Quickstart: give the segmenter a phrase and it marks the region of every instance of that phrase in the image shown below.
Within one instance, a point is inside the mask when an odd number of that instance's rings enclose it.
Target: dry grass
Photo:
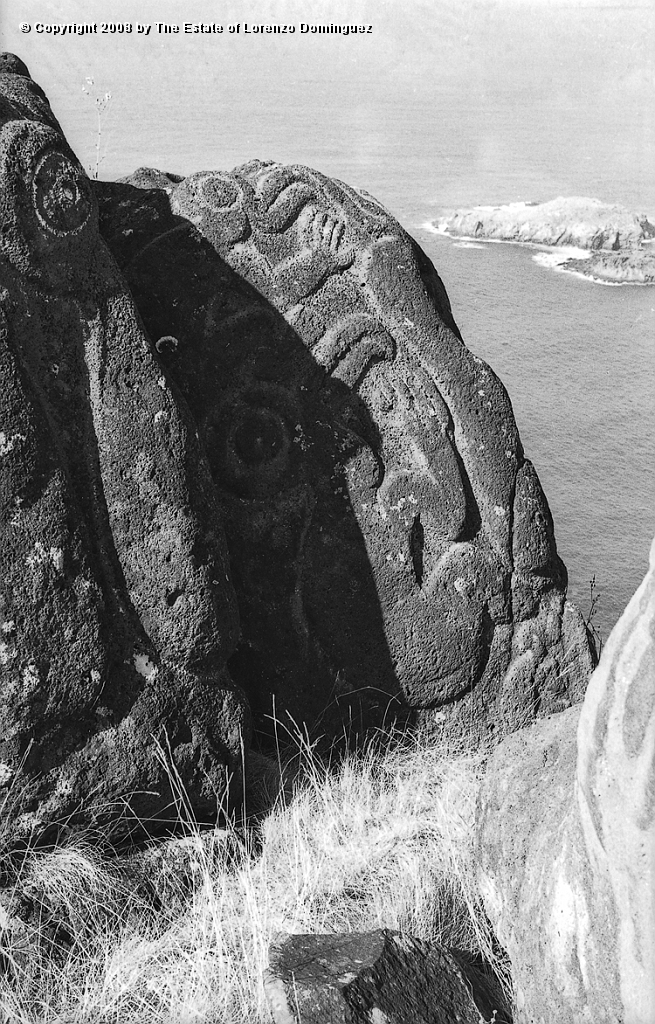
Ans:
[[[0,910],[0,1020],[16,1024],[101,1022],[251,1024],[270,1021],[262,984],[269,944],[277,932],[336,932],[388,927],[494,958],[491,936],[474,886],[470,843],[480,758],[448,757],[414,742],[379,741],[331,766],[323,764],[306,741],[297,736],[294,755],[277,766],[260,758],[254,768],[249,786],[261,796],[266,787],[276,795],[272,808],[253,825],[200,832],[193,824],[183,791],[178,787],[178,810],[189,826],[186,837],[154,843],[139,857],[113,858],[99,854],[97,844],[79,838],[51,851],[28,851]]]

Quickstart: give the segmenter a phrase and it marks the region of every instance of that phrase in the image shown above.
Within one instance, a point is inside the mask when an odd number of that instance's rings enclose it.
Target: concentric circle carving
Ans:
[[[56,150],[49,150],[40,158],[33,176],[33,200],[36,213],[40,223],[46,230],[59,236],[63,236],[78,233],[88,221],[92,208],[89,182],[83,172],[64,154]]]

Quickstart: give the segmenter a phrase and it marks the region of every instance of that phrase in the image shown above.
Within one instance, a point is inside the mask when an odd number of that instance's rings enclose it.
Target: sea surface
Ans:
[[[560,271],[529,247],[507,244],[467,245],[435,234],[428,226],[444,209],[487,203],[548,200],[559,195],[581,195],[624,204],[634,210],[655,215],[655,176],[646,172],[654,142],[643,142],[643,118],[638,112],[616,111],[609,145],[606,111],[602,125],[592,110],[534,111],[515,96],[484,110],[458,93],[397,102],[388,93],[377,98],[377,111],[353,95],[329,97],[320,111],[303,103],[303,82],[297,81],[292,90],[257,99],[232,92],[225,110],[205,110],[197,95],[183,112],[168,111],[163,124],[158,98],[129,130],[109,112],[103,131],[101,177],[111,180],[144,164],[183,174],[206,168],[228,169],[252,157],[304,163],[369,191],[388,207],[426,250],[446,285],[456,320],[470,349],[490,363],[509,391],[525,452],[537,468],[553,514],[559,551],[569,571],[569,594],[587,616],[593,594],[598,598],[594,623],[605,639],[646,571],[650,544],[655,531],[655,287],[605,286]],[[86,167],[94,158],[93,123],[72,108],[56,110],[70,140]]]

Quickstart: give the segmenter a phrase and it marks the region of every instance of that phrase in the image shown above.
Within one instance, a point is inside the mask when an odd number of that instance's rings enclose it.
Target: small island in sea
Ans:
[[[655,226],[645,214],[635,214],[619,204],[608,204],[592,198],[560,197],[545,203],[518,202],[497,206],[478,206],[446,213],[432,224],[435,230],[449,236],[469,239],[502,241],[552,247],[574,247],[582,252],[563,252],[562,257],[546,258],[541,262],[606,283],[655,284]]]

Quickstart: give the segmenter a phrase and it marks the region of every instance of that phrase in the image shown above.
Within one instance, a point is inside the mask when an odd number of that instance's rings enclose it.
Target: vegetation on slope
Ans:
[[[294,753],[276,762],[255,757],[246,795],[253,807],[269,807],[243,824],[203,830],[196,825],[183,792],[177,788],[178,812],[184,835],[150,843],[144,851],[115,857],[89,836],[71,838],[48,850],[29,849],[14,868],[11,886],[4,889],[0,906],[0,1020],[17,1024],[133,1021],[142,1024],[201,1021],[219,1024],[253,1024],[270,1021],[262,983],[270,942],[278,932],[341,932],[387,927],[486,956],[508,983],[504,964],[495,958],[493,940],[475,888],[471,844],[477,782],[482,766],[480,756],[448,756],[408,739],[378,738],[361,751],[326,764],[304,737],[296,736]]]

